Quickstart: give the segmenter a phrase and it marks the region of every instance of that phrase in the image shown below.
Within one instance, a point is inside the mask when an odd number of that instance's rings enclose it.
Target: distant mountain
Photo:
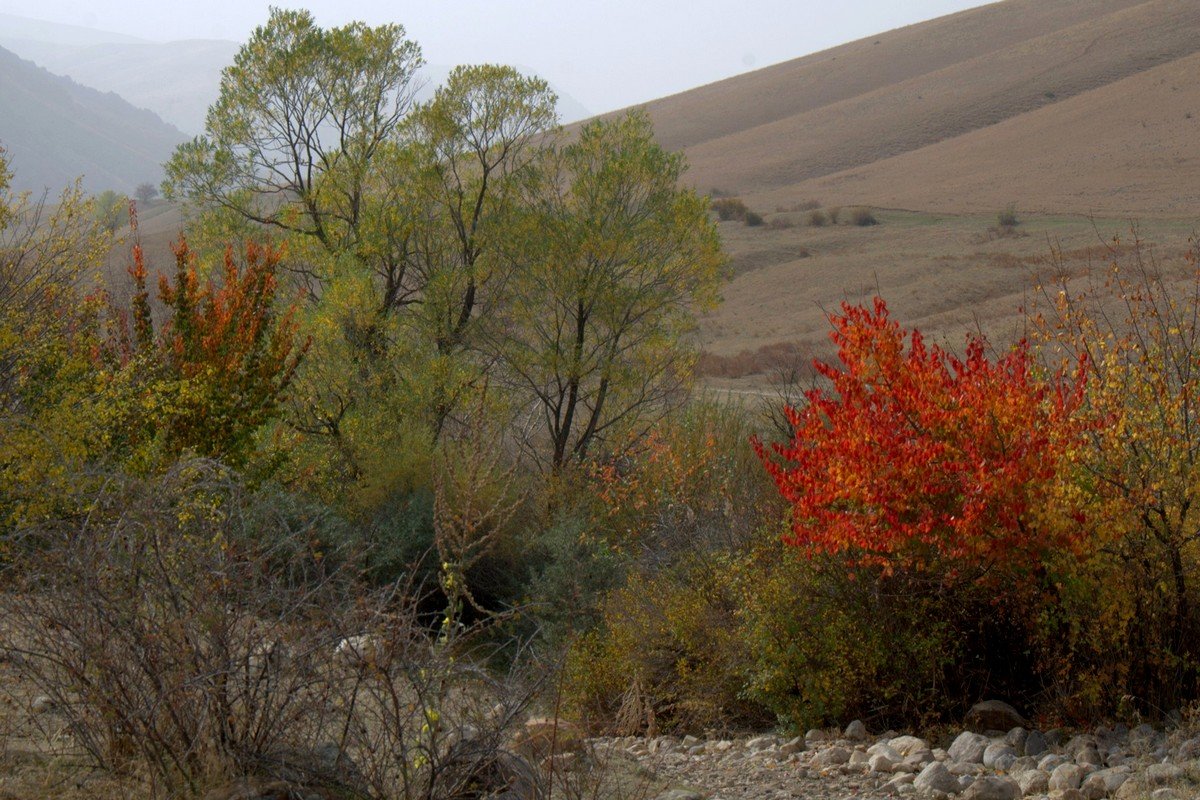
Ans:
[[[56,74],[68,76],[81,84],[101,91],[115,92],[136,106],[147,108],[191,136],[202,132],[208,107],[218,98],[221,70],[231,64],[240,44],[225,40],[187,40],[167,42],[152,42],[109,32],[0,14],[0,45]],[[429,64],[422,70],[425,87],[417,99],[427,99],[448,74],[450,67]],[[559,116],[571,122],[591,115],[589,111],[575,99],[559,91]]]
[[[131,193],[140,182],[156,183],[162,179],[161,165],[187,136],[149,111],[135,107],[115,94],[96,91],[54,74],[0,47],[0,142],[7,150],[7,158],[15,174],[15,187],[40,191],[45,188],[55,192],[81,175],[89,192],[110,189]]]

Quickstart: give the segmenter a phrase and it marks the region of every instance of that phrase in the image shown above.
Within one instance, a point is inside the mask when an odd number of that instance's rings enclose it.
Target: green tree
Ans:
[[[242,219],[313,238],[334,251],[355,244],[363,202],[365,176],[379,148],[395,135],[412,104],[415,74],[423,62],[419,46],[405,38],[404,28],[397,25],[370,27],[358,22],[326,30],[317,26],[309,12],[272,8],[268,22],[256,30],[222,74],[219,98],[207,113],[205,134],[179,147],[168,163],[164,194],[169,198],[183,196],[208,208],[221,208]]]
[[[129,220],[129,198],[112,190],[106,190],[94,198],[93,207],[97,222],[110,233],[114,233],[120,228],[127,224]]]
[[[696,313],[716,304],[724,263],[716,228],[709,220],[707,199],[678,186],[686,165],[682,155],[669,153],[655,143],[649,116],[634,112],[616,120],[592,122],[555,155],[536,191],[535,211],[524,218],[526,264],[513,282],[513,302],[507,311],[498,344],[512,379],[535,398],[550,445],[549,462],[554,469],[587,456],[596,443],[618,430],[637,434],[661,416],[688,379],[693,361],[689,338],[695,327]]]

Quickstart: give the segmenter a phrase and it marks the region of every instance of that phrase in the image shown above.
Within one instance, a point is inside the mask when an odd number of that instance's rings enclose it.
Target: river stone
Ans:
[[[1008,777],[996,776],[983,776],[974,781],[963,793],[963,800],[1019,800],[1023,792],[1017,782]]]
[[[1027,724],[1023,717],[1010,705],[1002,701],[996,700],[988,700],[976,704],[969,710],[963,723],[967,729],[978,732],[993,730],[998,731],[1007,731],[1015,727],[1023,727]]]
[[[948,749],[948,755],[952,760],[965,762],[980,763],[990,742],[987,737],[964,730],[955,740]]]
[[[1016,758],[1016,753],[1013,746],[1005,742],[993,742],[986,747],[982,756],[982,762],[984,766],[990,769],[1006,769]],[[1007,764],[1003,767],[998,765],[998,760],[1002,757],[1007,758]]]
[[[940,762],[935,761],[926,766],[915,779],[913,783],[917,790],[924,793],[941,792],[948,794],[957,794],[961,791],[961,787],[956,777]]]
[[[834,766],[839,766],[847,763],[851,757],[851,752],[846,748],[839,746],[833,746],[820,751],[812,758],[811,765],[816,768]]]
[[[1023,751],[1026,756],[1039,756],[1046,752],[1048,745],[1045,737],[1039,730],[1032,730],[1027,735],[1024,744]]]
[[[906,757],[915,752],[929,749],[928,743],[923,739],[909,735],[904,735],[888,740],[887,745],[893,749],[902,757]]]
[[[1017,778],[1018,785],[1024,795],[1035,795],[1046,794],[1049,790],[1049,774],[1042,770],[1035,769],[1021,773]]]
[[[1153,764],[1146,769],[1145,774],[1147,783],[1151,786],[1159,786],[1181,780],[1185,775],[1184,770],[1179,766],[1172,764]]]
[[[880,752],[869,756],[868,763],[871,771],[881,773],[891,773],[893,767],[896,762],[886,753]]]
[[[1116,792],[1129,778],[1128,773],[1115,769],[1108,769],[1095,772],[1087,776],[1080,787],[1082,792],[1088,800],[1100,800]]]
[[[1049,787],[1052,791],[1059,789],[1078,789],[1081,784],[1083,776],[1083,769],[1075,764],[1065,763],[1056,767],[1050,776]]]
[[[846,728],[843,735],[847,739],[854,741],[864,741],[870,737],[864,723],[860,720],[853,720]]]

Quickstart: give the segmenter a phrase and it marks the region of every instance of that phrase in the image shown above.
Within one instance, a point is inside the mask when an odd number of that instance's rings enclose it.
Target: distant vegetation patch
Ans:
[[[745,349],[733,355],[720,355],[705,351],[701,353],[697,365],[697,374],[704,377],[742,378],[754,375],[774,375],[793,374],[805,367],[811,358],[811,352],[804,346],[796,342],[777,342],[750,349]]]

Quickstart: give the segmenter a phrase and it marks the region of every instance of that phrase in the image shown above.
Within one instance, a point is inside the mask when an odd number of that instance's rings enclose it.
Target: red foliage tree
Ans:
[[[830,316],[839,364],[816,363],[816,369],[829,383],[828,388],[809,390],[805,407],[785,409],[794,432],[792,441],[767,448],[756,439],[753,445],[793,512],[789,543],[826,552],[844,552],[889,568],[909,568],[975,575],[997,563],[1036,565],[1048,550],[1075,546],[1081,533],[1080,516],[1061,512],[1067,499],[1058,477],[1068,451],[1078,441],[1085,374],[1083,360],[1073,374],[1044,377],[1037,372],[1025,342],[991,361],[980,338],[970,336],[962,359],[928,344],[917,330],[908,333],[890,319],[885,302],[876,298],[873,308],[843,304],[843,314]]]

